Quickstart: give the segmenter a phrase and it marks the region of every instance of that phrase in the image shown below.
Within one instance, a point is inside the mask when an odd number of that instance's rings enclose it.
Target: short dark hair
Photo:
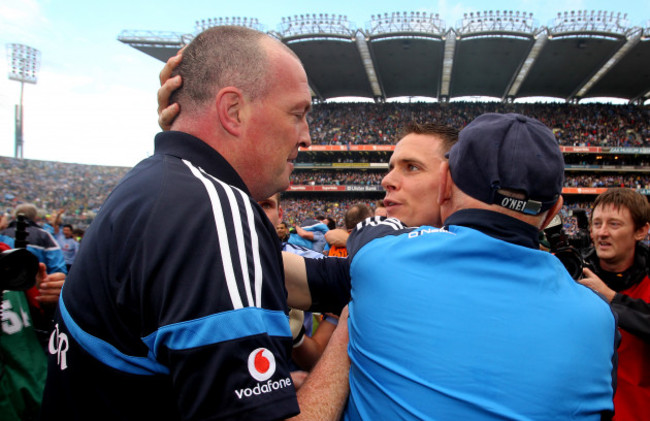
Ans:
[[[355,204],[349,208],[345,215],[345,223],[346,229],[350,230],[355,228],[358,223],[364,220],[369,217],[373,216],[373,214],[369,207],[364,204]]]
[[[182,78],[182,86],[171,94],[170,103],[177,102],[183,110],[193,110],[212,98],[219,89],[228,86],[234,86],[242,90],[248,98],[255,99],[263,96],[266,91],[267,83],[268,61],[266,49],[262,43],[262,39],[267,38],[272,39],[268,35],[252,29],[236,26],[220,26],[210,28],[197,35],[183,51],[183,58],[180,64],[173,72],[173,76],[180,74]]]
[[[629,210],[636,230],[644,226],[650,220],[650,211],[648,202],[645,196],[629,188],[610,188],[596,198],[593,204],[590,219],[590,225],[593,221],[593,211],[599,206],[611,205],[617,209],[624,207]]]
[[[68,228],[72,231],[73,230],[73,226],[70,224],[65,224],[61,227],[64,228]]]
[[[325,216],[317,216],[319,217],[315,218],[319,220],[326,219],[328,220],[327,225],[328,229],[335,229],[336,227],[336,222],[333,217],[329,216],[331,215],[327,215]]]
[[[448,152],[454,144],[458,141],[459,131],[453,127],[446,125],[439,124],[431,122],[425,123],[419,123],[415,121],[409,121],[403,130],[400,139],[409,134],[414,134],[431,135],[439,137],[442,140],[441,145],[441,150],[443,154]]]

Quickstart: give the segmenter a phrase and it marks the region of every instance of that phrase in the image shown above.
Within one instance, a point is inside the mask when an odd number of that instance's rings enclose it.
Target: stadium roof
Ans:
[[[519,98],[543,96],[575,101],[586,98],[613,97],[640,103],[650,98],[650,21],[644,28],[628,26],[626,15],[599,11],[574,11],[558,13],[552,24],[546,27],[537,26],[532,14],[515,11],[486,11],[466,14],[456,27],[448,28],[436,13],[400,12],[373,15],[365,29],[351,28],[346,16],[324,14],[295,16],[282,19],[277,31],[267,31],[271,35],[277,37],[299,56],[305,66],[314,100],[342,97],[365,97],[380,101],[397,97],[429,97],[444,101],[464,96],[487,96],[509,101]],[[240,25],[263,30],[257,19],[237,18],[214,18],[196,22],[195,33],[185,34],[170,32],[124,31],[118,36],[118,40],[164,62],[203,29],[221,25]]]

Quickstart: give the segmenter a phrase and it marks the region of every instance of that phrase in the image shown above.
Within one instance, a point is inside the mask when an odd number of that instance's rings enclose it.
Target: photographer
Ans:
[[[36,223],[38,212],[36,206],[27,203],[18,205],[14,212],[14,217],[22,212],[27,220],[28,246],[28,250],[32,252],[38,258],[39,262],[45,263],[48,274],[59,272],[67,274],[67,271],[62,251],[53,236]],[[16,222],[15,220],[10,223],[6,229],[0,231],[0,241],[4,242],[12,248],[15,235]]]
[[[612,188],[597,197],[594,203],[590,224],[590,230],[594,248],[585,256],[586,263],[592,267],[593,271],[587,268],[583,269],[584,277],[579,282],[604,296],[618,315],[618,320],[622,338],[618,353],[618,387],[614,399],[616,420],[650,420],[650,320],[650,280],[648,274],[649,253],[648,248],[640,242],[647,234],[650,227],[648,202],[644,196],[632,190],[624,188]]]
[[[50,233],[47,232],[34,222],[37,218],[37,208],[32,204],[20,204],[15,209],[14,216],[21,214],[25,216],[27,250],[34,254],[39,261],[45,265],[46,274],[49,281],[25,291],[29,303],[33,325],[39,335],[42,344],[45,348],[52,326],[52,319],[67,272],[62,251]],[[16,235],[16,230],[18,223],[17,219],[8,224],[8,227],[0,231],[0,242],[7,244],[10,248],[15,247]]]

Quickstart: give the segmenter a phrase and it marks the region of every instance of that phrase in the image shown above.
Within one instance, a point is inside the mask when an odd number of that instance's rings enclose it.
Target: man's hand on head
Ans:
[[[180,76],[171,77],[173,71],[180,63],[182,59],[182,53],[184,46],[177,54],[169,59],[161,71],[159,75],[161,86],[157,93],[158,105],[158,123],[162,130],[170,130],[172,123],[180,111],[180,107],[177,103],[169,104],[169,100],[172,94],[176,89],[180,88],[182,84],[182,80]]]

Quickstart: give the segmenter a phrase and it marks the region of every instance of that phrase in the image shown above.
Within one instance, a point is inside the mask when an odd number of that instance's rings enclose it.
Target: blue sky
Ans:
[[[275,30],[283,17],[304,13],[332,13],[346,15],[354,27],[365,28],[372,14],[399,11],[422,11],[438,13],[448,27],[455,26],[465,12],[491,10],[515,10],[531,12],[539,25],[549,25],[558,12],[573,10],[599,10],[628,13],[629,26],[647,26],[650,19],[650,2],[643,0],[620,2],[585,0],[568,0],[564,2],[536,0],[486,1],[432,1],[404,0],[399,2],[379,0],[369,1],[261,1],[241,0],[232,2],[147,0],[80,1],[70,0],[0,0],[0,41],[4,50],[7,43],[22,43],[38,49],[43,54],[37,85],[26,84],[24,92],[24,158],[107,165],[132,166],[153,152],[153,137],[158,131],[156,109],[156,93],[161,62],[117,41],[117,37],[122,30],[145,30],[190,33],[194,31],[195,21],[211,17],[242,16],[257,18],[269,30]],[[14,106],[19,102],[20,83],[8,80],[7,58],[0,61],[0,156],[14,156]]]

